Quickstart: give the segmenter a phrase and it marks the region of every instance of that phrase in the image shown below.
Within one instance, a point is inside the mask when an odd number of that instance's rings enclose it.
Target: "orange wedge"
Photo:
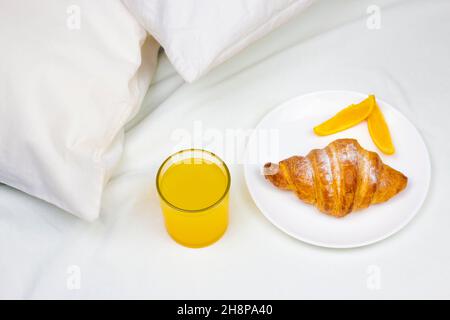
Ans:
[[[313,128],[315,133],[320,136],[324,136],[336,133],[347,129],[355,125],[368,118],[374,108],[376,103],[375,98],[372,94],[370,96],[361,102],[357,104],[351,105],[342,110],[330,119]]]
[[[375,145],[384,153],[390,155],[395,153],[395,148],[393,144],[389,129],[384,117],[380,109],[376,103],[375,104],[374,108],[368,119],[368,127],[370,135]]]

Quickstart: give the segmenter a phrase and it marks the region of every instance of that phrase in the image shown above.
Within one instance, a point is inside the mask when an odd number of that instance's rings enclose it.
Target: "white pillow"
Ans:
[[[16,0],[0,2],[0,97],[0,181],[58,206],[87,220],[92,220],[98,217],[101,205],[102,191],[113,167],[121,156],[123,126],[136,112],[149,84],[155,65],[159,45],[150,38],[140,50],[147,36],[145,31],[119,0],[45,0],[39,1]]]
[[[190,83],[255,41],[285,22],[310,4],[314,0],[123,0],[130,10],[134,14],[147,30],[162,46],[171,62],[184,79]]]

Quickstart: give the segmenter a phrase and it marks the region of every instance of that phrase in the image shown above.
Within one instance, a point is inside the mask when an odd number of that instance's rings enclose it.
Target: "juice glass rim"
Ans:
[[[156,186],[158,194],[163,201],[171,207],[181,212],[196,213],[203,213],[208,210],[216,206],[222,202],[229,192],[231,183],[231,176],[228,167],[224,161],[218,156],[214,153],[203,149],[193,148],[188,148],[176,152],[167,157],[160,166],[157,173],[156,178]],[[161,175],[163,169],[167,162],[173,158],[178,155],[187,152],[196,152],[207,153],[218,161],[224,167],[226,174],[227,181],[227,185],[222,196],[219,199],[209,206],[203,208],[197,209],[189,209],[181,208],[171,203],[163,194],[160,187],[159,179]]]

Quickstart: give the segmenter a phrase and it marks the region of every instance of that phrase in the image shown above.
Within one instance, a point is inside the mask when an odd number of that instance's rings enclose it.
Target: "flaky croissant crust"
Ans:
[[[322,149],[314,149],[305,157],[295,156],[282,160],[279,164],[267,163],[264,167],[264,175],[272,184],[281,189],[293,191],[303,201],[316,207],[324,213],[337,217],[342,217],[353,211],[366,208],[370,205],[385,202],[403,190],[407,184],[407,177],[400,172],[383,163],[378,154],[374,152],[368,151],[361,147],[355,139],[337,139]]]

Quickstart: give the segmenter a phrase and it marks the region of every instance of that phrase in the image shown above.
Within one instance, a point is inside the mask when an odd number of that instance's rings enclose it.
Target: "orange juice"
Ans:
[[[186,150],[190,156],[195,157],[174,160],[170,163],[165,162],[158,173],[157,183],[161,201],[161,206],[164,216],[167,230],[173,239],[183,245],[190,247],[201,247],[209,245],[219,239],[226,230],[228,223],[228,192],[230,181],[229,173],[224,163],[208,157],[202,158],[195,154],[189,154],[194,150]],[[214,154],[206,153],[210,157]]]

